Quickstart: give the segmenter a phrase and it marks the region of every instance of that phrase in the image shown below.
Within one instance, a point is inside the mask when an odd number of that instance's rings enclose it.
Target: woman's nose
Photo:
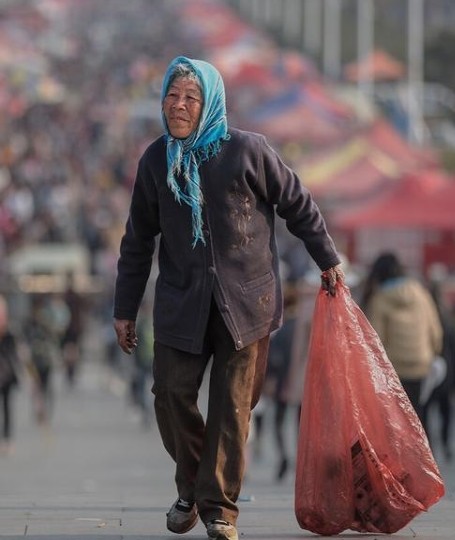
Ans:
[[[185,96],[176,96],[174,100],[172,105],[177,108],[180,107],[185,107],[186,105],[187,100],[186,100]]]

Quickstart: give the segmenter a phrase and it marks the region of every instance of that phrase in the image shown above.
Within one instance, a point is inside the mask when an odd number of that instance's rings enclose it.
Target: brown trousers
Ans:
[[[206,523],[213,519],[223,519],[235,525],[239,513],[236,502],[240,492],[245,466],[245,447],[248,434],[251,411],[259,399],[265,374],[269,341],[268,336],[238,351],[214,302],[213,301],[202,354],[191,354],[155,342],[155,352],[153,368],[154,380],[153,388],[156,417],[164,447],[176,463],[175,479],[179,498],[196,502],[202,521]],[[199,391],[209,359],[212,358],[207,413],[205,422],[197,403]]]

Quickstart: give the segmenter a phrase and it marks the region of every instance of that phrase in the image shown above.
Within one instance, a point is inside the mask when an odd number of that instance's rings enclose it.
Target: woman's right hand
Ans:
[[[135,326],[135,321],[128,320],[114,319],[114,328],[116,332],[118,344],[125,353],[131,354],[137,345],[137,338]]]

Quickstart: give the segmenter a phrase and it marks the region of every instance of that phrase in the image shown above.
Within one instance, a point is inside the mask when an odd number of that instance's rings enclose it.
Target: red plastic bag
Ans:
[[[352,298],[348,288],[338,283],[336,296],[332,297],[321,289],[316,300],[302,404],[296,468],[295,501],[295,514],[300,527],[322,535],[333,535],[349,529],[361,532],[392,533],[404,527],[419,513],[426,510],[444,495],[444,484],[421,424],[375,331]]]

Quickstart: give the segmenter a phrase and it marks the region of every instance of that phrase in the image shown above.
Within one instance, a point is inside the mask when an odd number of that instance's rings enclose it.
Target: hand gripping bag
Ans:
[[[349,529],[361,532],[392,533],[404,527],[419,513],[426,510],[444,495],[444,484],[421,424],[375,331],[353,299],[347,287],[337,282],[337,293],[334,298],[321,289],[316,300],[302,402],[296,466],[295,501],[295,515],[301,528],[323,535],[333,535]]]

